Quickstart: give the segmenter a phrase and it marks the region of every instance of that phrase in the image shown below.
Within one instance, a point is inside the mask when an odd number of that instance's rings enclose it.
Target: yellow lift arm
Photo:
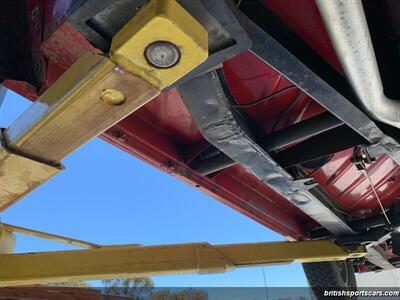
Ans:
[[[56,242],[67,244],[79,247],[86,248],[100,248],[101,246],[97,244],[71,238],[39,231],[18,226],[4,223],[1,223],[0,227],[3,227],[3,232],[16,233],[33,236],[39,238],[50,240]],[[0,241],[0,249],[2,245]],[[8,251],[9,253],[14,251]],[[9,249],[11,247],[6,247]],[[1,241],[1,235],[0,238]],[[5,253],[5,251],[2,252]],[[1,269],[1,264],[0,267]]]
[[[182,7],[174,0],[153,0],[145,7],[114,36],[109,57],[90,54],[83,55],[77,62],[7,129],[1,132],[0,161],[1,172],[0,181],[0,211],[2,211],[62,170],[61,160],[86,142],[102,133],[113,125],[156,97],[165,88],[169,86],[206,60],[208,56],[208,44],[207,31]]]
[[[337,245],[330,241],[303,241],[221,245],[211,245],[207,243],[201,243],[149,246],[133,245],[111,246],[103,246],[57,235],[8,224],[0,224],[0,283],[0,287],[51,283],[52,282],[89,280],[127,277],[132,278],[158,275],[198,273],[202,274],[207,273],[225,272],[241,267],[247,267],[264,266],[274,264],[286,264],[294,262],[314,262],[344,260],[364,257],[368,254],[362,246],[351,250]],[[75,245],[91,249],[53,252],[12,254],[15,241],[13,232],[31,235],[37,237]]]
[[[343,260],[363,257],[367,254],[362,247],[352,250],[341,247],[329,241],[298,241],[296,242],[275,242],[244,244],[220,245],[212,245],[205,243],[147,246],[130,245],[114,246],[106,246],[84,250],[35,253],[11,254],[0,254],[0,286],[11,286],[41,284],[55,282],[106,279],[126,277],[132,278],[159,275],[198,273],[202,274],[207,273],[225,272],[240,267],[264,266],[274,264],[285,264],[293,262],[314,262]],[[46,238],[51,238],[51,234],[46,234]]]
[[[267,266],[273,264],[286,264],[294,262],[316,262],[352,259],[364,257],[368,254],[363,247],[352,249],[342,247],[330,241],[316,241],[274,242],[243,244],[211,245],[207,243],[199,243],[149,246],[133,245],[103,246],[74,239],[51,234],[7,224],[0,224],[0,287],[41,284],[56,282],[89,280],[108,279],[126,277],[130,278],[163,275],[198,273],[202,274],[207,273],[225,272],[241,267]],[[89,249],[81,250],[12,254],[15,242],[13,231],[55,241],[77,245]]]

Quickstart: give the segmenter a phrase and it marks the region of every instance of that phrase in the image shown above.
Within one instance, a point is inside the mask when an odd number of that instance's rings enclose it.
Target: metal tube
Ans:
[[[308,119],[276,132],[266,136],[262,140],[261,145],[265,151],[269,152],[274,151],[311,137],[337,127],[343,124],[343,122],[328,112],[326,112],[309,119]]]
[[[279,165],[284,168],[308,162],[320,158],[326,157],[333,154],[353,147],[359,145],[366,144],[365,140],[355,132],[347,127],[345,124],[332,130],[320,134],[295,145],[280,152],[272,156]]]
[[[301,122],[266,136],[261,141],[260,145],[266,152],[271,152],[292,144],[303,140],[337,127],[343,124],[343,122],[328,112],[326,112],[317,116]],[[219,155],[212,157],[201,162],[195,169],[203,175],[208,175],[236,164],[235,162],[223,154],[219,154]]]
[[[366,18],[361,0],[316,0],[319,10],[344,71],[350,83],[364,108],[369,115],[377,120],[396,127],[400,129],[400,103],[385,96],[373,46]]]
[[[202,161],[200,164],[195,167],[195,170],[201,174],[205,176],[216,172],[227,168],[236,164],[238,164],[237,163],[223,153],[221,153]]]
[[[387,222],[385,218],[382,214],[378,214],[380,215],[373,216],[365,219],[356,220],[349,222],[349,226],[356,232],[360,233],[371,229],[371,228],[387,226]],[[315,239],[319,239],[323,238],[325,239],[332,238],[332,234],[327,230],[326,229],[321,227],[310,232],[310,238]]]
[[[30,229],[22,227],[4,223],[1,223],[1,226],[10,232],[13,232],[36,237],[62,243],[76,246],[86,248],[100,248],[101,246],[97,244],[84,241],[63,236],[48,233]]]

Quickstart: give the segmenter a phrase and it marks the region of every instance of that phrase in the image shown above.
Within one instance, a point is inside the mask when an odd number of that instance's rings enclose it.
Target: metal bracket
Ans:
[[[366,166],[367,164],[371,164],[377,159],[370,155],[366,147],[362,146],[358,146],[354,148],[353,153],[352,162],[356,167],[359,171],[366,171]]]
[[[387,154],[400,165],[400,145],[396,140],[386,134],[364,113],[349,100],[352,94],[342,83],[333,85],[335,81],[343,82],[344,78],[336,72],[320,57],[303,41],[295,34],[259,1],[243,1],[239,9],[243,12],[251,36],[252,44],[250,51],[260,59],[291,81],[304,92],[351,128],[370,143],[381,145],[375,149]],[[303,53],[301,58],[297,57],[298,53]],[[324,79],[330,79],[329,83]],[[325,76],[328,71],[329,76]],[[320,75],[325,73],[324,77]],[[307,63],[303,62],[307,59]]]
[[[249,49],[251,45],[251,41],[243,25],[242,15],[232,0],[178,0],[177,2],[199,22],[208,31],[208,49],[209,55],[206,61],[177,81],[169,88],[178,86],[190,79],[200,75],[220,66],[223,62]],[[101,1],[93,0],[89,0],[70,17],[69,22],[89,41],[96,47],[100,49],[105,53],[109,52],[112,38],[123,26],[130,19],[140,12],[149,1],[147,0],[107,0]]]
[[[65,169],[64,165],[60,162],[53,161],[49,160],[29,154],[17,149],[13,149],[9,144],[8,139],[6,132],[6,128],[0,128],[0,141],[1,147],[8,153],[17,156],[42,164],[59,169],[59,170],[63,170]]]
[[[209,34],[209,56],[207,60],[184,77],[177,81],[173,86],[179,86],[191,79],[195,77],[210,71],[219,66],[225,61],[247,50],[251,47],[251,41],[243,25],[242,15],[231,0],[200,0],[196,5],[196,1],[188,0],[180,0],[179,2],[208,30]],[[218,31],[224,30],[228,35],[228,40],[221,39],[226,43],[221,45],[220,37],[210,35]],[[198,13],[203,11],[203,15]],[[203,10],[200,9],[203,5]],[[219,26],[223,28],[218,29]],[[212,20],[214,17],[215,21]]]

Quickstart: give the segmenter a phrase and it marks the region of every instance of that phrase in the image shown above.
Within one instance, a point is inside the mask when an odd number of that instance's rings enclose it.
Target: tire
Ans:
[[[357,286],[356,281],[354,267],[352,261],[348,260],[346,261],[327,262],[311,263],[303,263],[303,268],[307,278],[309,285],[317,299],[350,299],[349,297],[341,296],[343,297],[336,296],[328,297],[324,294],[326,290],[345,290],[347,291],[356,290]]]

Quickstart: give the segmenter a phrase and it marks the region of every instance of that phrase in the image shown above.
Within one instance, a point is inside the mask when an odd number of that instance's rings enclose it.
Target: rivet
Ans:
[[[101,99],[106,103],[115,106],[121,105],[126,102],[126,97],[124,93],[118,90],[114,89],[104,89],[101,94]]]

